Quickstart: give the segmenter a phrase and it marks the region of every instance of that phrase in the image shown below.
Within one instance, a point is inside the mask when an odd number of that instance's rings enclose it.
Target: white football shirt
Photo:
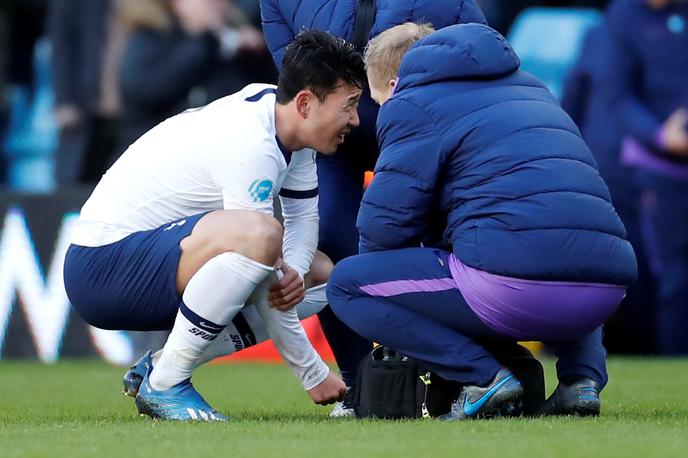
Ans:
[[[72,244],[90,247],[103,246],[120,240],[133,233],[157,228],[186,217],[213,210],[226,209],[252,210],[274,215],[274,196],[279,195],[284,223],[283,259],[303,277],[310,268],[317,245],[318,233],[318,189],[315,151],[307,149],[289,153],[277,139],[275,123],[276,87],[264,84],[252,84],[240,91],[200,108],[188,110],[159,124],[133,143],[104,175],[83,207],[75,227]],[[269,320],[265,324],[278,349],[308,391],[325,379],[329,371],[310,344],[296,315],[296,308],[286,313],[274,313],[269,309],[263,318]]]
[[[252,84],[240,91],[201,108],[188,110],[161,123],[132,144],[105,174],[83,207],[72,238],[73,244],[91,247],[101,246],[118,241],[133,233],[157,228],[181,218],[219,209],[253,210],[274,215],[273,199],[280,193],[285,226],[284,260],[303,276],[309,269],[313,258],[294,251],[294,243],[308,245],[306,252],[314,251],[317,244],[317,230],[308,229],[308,240],[304,239],[304,227],[300,227],[297,234],[289,234],[289,225],[305,221],[317,222],[317,176],[314,151],[309,149],[290,153],[283,148],[276,136],[275,121],[275,86],[263,84]]]

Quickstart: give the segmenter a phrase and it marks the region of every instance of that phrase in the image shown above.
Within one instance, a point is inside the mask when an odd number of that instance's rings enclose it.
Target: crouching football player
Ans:
[[[381,151],[373,181],[365,194],[358,217],[361,254],[338,262],[328,283],[328,298],[335,314],[359,334],[422,361],[441,376],[465,385],[446,418],[451,420],[519,414],[524,391],[519,380],[478,342],[485,341],[541,340],[552,344],[557,358],[558,387],[542,409],[543,414],[598,415],[600,408],[599,393],[607,381],[602,325],[618,306],[636,275],[636,259],[593,158],[575,126],[541,82],[519,70],[520,61],[502,35],[482,24],[453,25],[433,33],[431,28],[409,23],[385,31],[369,43],[365,58],[372,97],[382,105],[376,125]]]
[[[357,105],[365,79],[362,59],[352,46],[323,32],[307,31],[299,35],[285,52],[284,67],[277,86],[255,84],[199,109],[190,110],[164,121],[134,143],[102,178],[82,210],[64,266],[66,292],[78,313],[90,324],[105,329],[132,330],[171,330],[168,340],[156,358],[145,358],[140,366],[146,367],[135,398],[139,412],[157,418],[179,420],[226,420],[223,415],[211,407],[189,383],[193,370],[213,353],[212,346],[250,299],[268,334],[315,404],[328,404],[342,398],[346,387],[325,365],[307,339],[294,308],[304,297],[304,282],[316,252],[318,228],[317,198],[318,190],[314,150],[332,155],[350,130],[358,124]],[[279,194],[284,224],[273,217],[273,197]],[[310,287],[325,280],[310,278]]]

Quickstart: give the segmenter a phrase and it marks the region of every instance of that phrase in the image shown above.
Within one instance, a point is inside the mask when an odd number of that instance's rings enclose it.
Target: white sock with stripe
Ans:
[[[150,383],[155,390],[166,390],[191,376],[192,371],[197,367],[203,353],[217,337],[224,328],[241,309],[255,288],[272,272],[273,268],[254,261],[237,253],[227,252],[214,257],[201,267],[190,280],[183,295],[183,299],[172,330],[159,358],[150,375]]]
[[[251,303],[252,296],[246,305],[225,328],[215,340],[205,350],[199,361],[199,365],[216,358],[230,355],[243,349],[268,340],[269,336],[260,316],[255,308]],[[312,287],[306,290],[304,300],[296,305],[298,315],[301,320],[314,315],[320,311],[327,305],[326,290],[326,283]]]

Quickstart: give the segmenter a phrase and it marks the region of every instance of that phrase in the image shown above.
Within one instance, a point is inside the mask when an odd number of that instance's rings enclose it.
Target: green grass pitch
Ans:
[[[312,405],[287,368],[276,365],[226,364],[200,368],[195,377],[196,386],[217,409],[232,416],[232,422],[221,424],[179,424],[149,420],[138,416],[132,399],[120,395],[120,379],[124,370],[93,361],[69,361],[50,366],[24,362],[0,361],[0,457],[209,457],[343,457],[350,458],[373,457],[532,457],[688,457],[688,360],[636,359],[611,358],[609,362],[610,384],[603,394],[603,414],[597,419],[566,418],[514,419],[444,423],[436,420],[390,421],[331,420],[327,416],[329,408]],[[548,391],[554,388],[552,361],[546,361]]]

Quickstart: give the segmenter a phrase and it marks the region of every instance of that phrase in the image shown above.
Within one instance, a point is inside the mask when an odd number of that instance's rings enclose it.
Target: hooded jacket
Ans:
[[[470,24],[447,27],[413,44],[402,60],[396,93],[381,108],[376,129],[381,150],[374,180],[364,196],[357,223],[361,236],[361,252],[435,244],[448,245],[460,261],[474,268],[504,276],[536,280],[586,282],[628,285],[636,278],[636,257],[592,156],[575,125],[540,81],[519,70],[520,61],[504,38],[486,25]]]

